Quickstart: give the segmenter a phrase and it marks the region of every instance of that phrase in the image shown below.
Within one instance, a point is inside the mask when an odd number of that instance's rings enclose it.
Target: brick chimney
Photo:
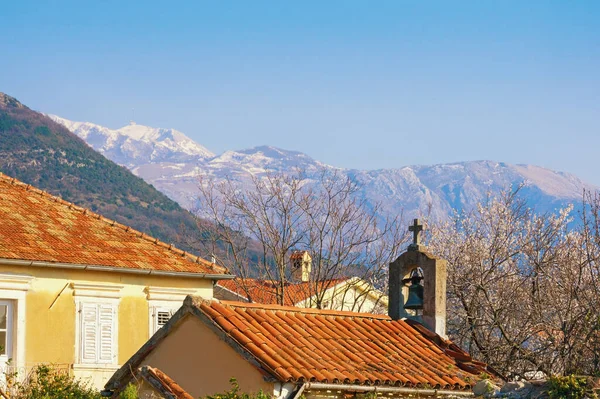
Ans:
[[[312,259],[308,252],[309,251],[293,251],[290,257],[291,268],[291,272],[292,280],[296,282],[306,282],[310,281],[310,275],[312,267]]]
[[[388,313],[391,318],[395,320],[406,318],[418,321],[442,337],[446,337],[446,294],[447,264],[445,260],[437,258],[426,251],[425,247],[420,243],[420,234],[422,228],[417,218],[409,228],[413,235],[413,241],[405,252],[389,265],[389,302]],[[423,278],[421,282],[423,286],[423,303],[422,310],[410,310],[405,308],[408,297],[411,277],[415,271],[422,273]]]

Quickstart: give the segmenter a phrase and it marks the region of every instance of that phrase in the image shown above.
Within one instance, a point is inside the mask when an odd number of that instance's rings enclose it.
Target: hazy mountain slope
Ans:
[[[10,96],[0,93],[0,171],[6,174],[50,192],[78,205],[89,208],[105,216],[116,220],[167,242],[177,243],[181,248],[188,249],[177,239],[183,225],[188,230],[194,229],[195,223],[191,214],[140,178],[135,176],[127,169],[114,163],[92,149],[83,141],[64,127],[45,116],[28,108]],[[91,134],[87,137],[92,140],[95,136]]]
[[[526,184],[521,192],[530,205],[541,211],[551,210],[579,200],[583,189],[597,189],[572,175],[529,165],[514,165],[490,161],[477,161],[427,166],[422,165],[369,171],[340,169],[317,161],[302,153],[266,146],[261,146],[239,151],[227,151],[217,156],[198,156],[192,160],[183,161],[177,150],[169,156],[149,158],[130,157],[123,159],[115,155],[113,159],[130,167],[132,171],[187,208],[193,208],[197,189],[197,175],[201,174],[220,179],[228,177],[238,180],[242,186],[248,184],[252,176],[262,176],[267,173],[302,171],[309,177],[323,169],[336,169],[360,183],[361,189],[358,194],[372,204],[381,203],[385,212],[396,214],[402,212],[406,218],[428,215],[437,219],[446,218],[454,210],[468,209],[491,193],[496,193],[508,187]],[[89,144],[102,152],[102,146],[86,137]],[[66,127],[72,123],[61,119]]]

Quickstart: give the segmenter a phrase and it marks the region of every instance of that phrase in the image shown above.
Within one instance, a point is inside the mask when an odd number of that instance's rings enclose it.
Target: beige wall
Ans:
[[[348,282],[341,283],[326,290],[323,296],[322,307],[326,309],[349,311],[369,313],[382,314],[387,313],[387,305],[386,307],[387,298],[383,297],[369,285],[366,283],[352,279]],[[313,307],[315,298],[309,298],[295,305],[299,307]]]
[[[33,276],[29,288],[25,293],[25,342],[19,342],[16,329],[13,339],[13,350],[19,345],[24,347],[24,359],[17,359],[12,363],[28,369],[40,363],[52,363],[65,368],[71,368],[76,362],[75,354],[76,336],[76,305],[72,283],[93,283],[124,286],[118,293],[118,355],[117,364],[121,365],[133,355],[149,338],[149,303],[145,290],[147,286],[174,289],[183,289],[205,298],[212,298],[212,280],[173,277],[162,277],[121,273],[4,265],[0,264],[0,275],[16,274]],[[117,368],[111,367],[104,370],[96,369],[92,366],[84,369],[75,370],[74,375],[86,378],[100,388]]]
[[[236,377],[242,392],[256,392],[260,390],[272,394],[273,390],[273,383],[264,382],[263,375],[259,371],[213,332],[196,317],[192,315],[187,315],[146,358],[140,366],[148,365],[159,369],[165,373],[177,383],[193,397],[199,397],[222,392],[230,389],[229,378]]]

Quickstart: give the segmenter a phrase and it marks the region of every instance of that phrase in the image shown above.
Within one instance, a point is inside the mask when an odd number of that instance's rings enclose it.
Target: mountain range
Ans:
[[[395,214],[402,212],[406,218],[427,215],[435,219],[445,219],[454,211],[469,209],[488,195],[522,184],[521,194],[532,207],[541,212],[552,210],[580,200],[584,189],[593,190],[597,188],[568,173],[559,172],[533,165],[517,165],[491,161],[474,161],[445,164],[405,166],[393,169],[363,170],[338,168],[318,161],[301,152],[285,150],[269,146],[262,146],[236,151],[228,151],[217,155],[184,134],[173,129],[161,129],[131,123],[127,126],[115,130],[87,122],[75,122],[53,115],[48,116],[84,140],[93,148],[113,161],[126,167],[187,209],[194,209],[199,173],[217,179],[232,178],[238,180],[242,186],[247,185],[253,175],[260,177],[268,173],[291,173],[300,170],[309,177],[324,169],[336,170],[348,176],[359,184],[361,190],[357,193],[370,204],[381,203],[383,211]]]
[[[47,191],[77,205],[84,207],[164,241],[178,245],[182,249],[190,252],[194,249],[183,236],[184,232],[192,233],[196,228],[196,219],[187,211],[126,168],[118,165],[95,151],[82,140],[62,125],[29,108],[12,97],[0,92],[0,172]]]

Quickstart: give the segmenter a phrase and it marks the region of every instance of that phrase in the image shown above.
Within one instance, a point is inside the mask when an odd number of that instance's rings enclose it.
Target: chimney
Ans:
[[[306,282],[310,281],[310,276],[312,265],[312,259],[307,251],[293,251],[290,257],[291,268],[292,266],[291,273],[292,279],[296,282]]]
[[[446,283],[447,273],[445,260],[437,258],[426,251],[425,247],[420,243],[420,235],[422,228],[418,219],[414,219],[413,225],[409,226],[409,231],[413,232],[413,241],[405,252],[389,265],[389,302],[388,315],[395,320],[406,318],[416,320],[442,337],[446,338]],[[414,287],[410,288],[412,284],[418,283],[419,279],[414,276],[422,276],[420,283],[422,287],[422,307],[414,306],[416,295],[419,290]],[[409,298],[409,292],[412,296],[409,309],[405,308]]]

